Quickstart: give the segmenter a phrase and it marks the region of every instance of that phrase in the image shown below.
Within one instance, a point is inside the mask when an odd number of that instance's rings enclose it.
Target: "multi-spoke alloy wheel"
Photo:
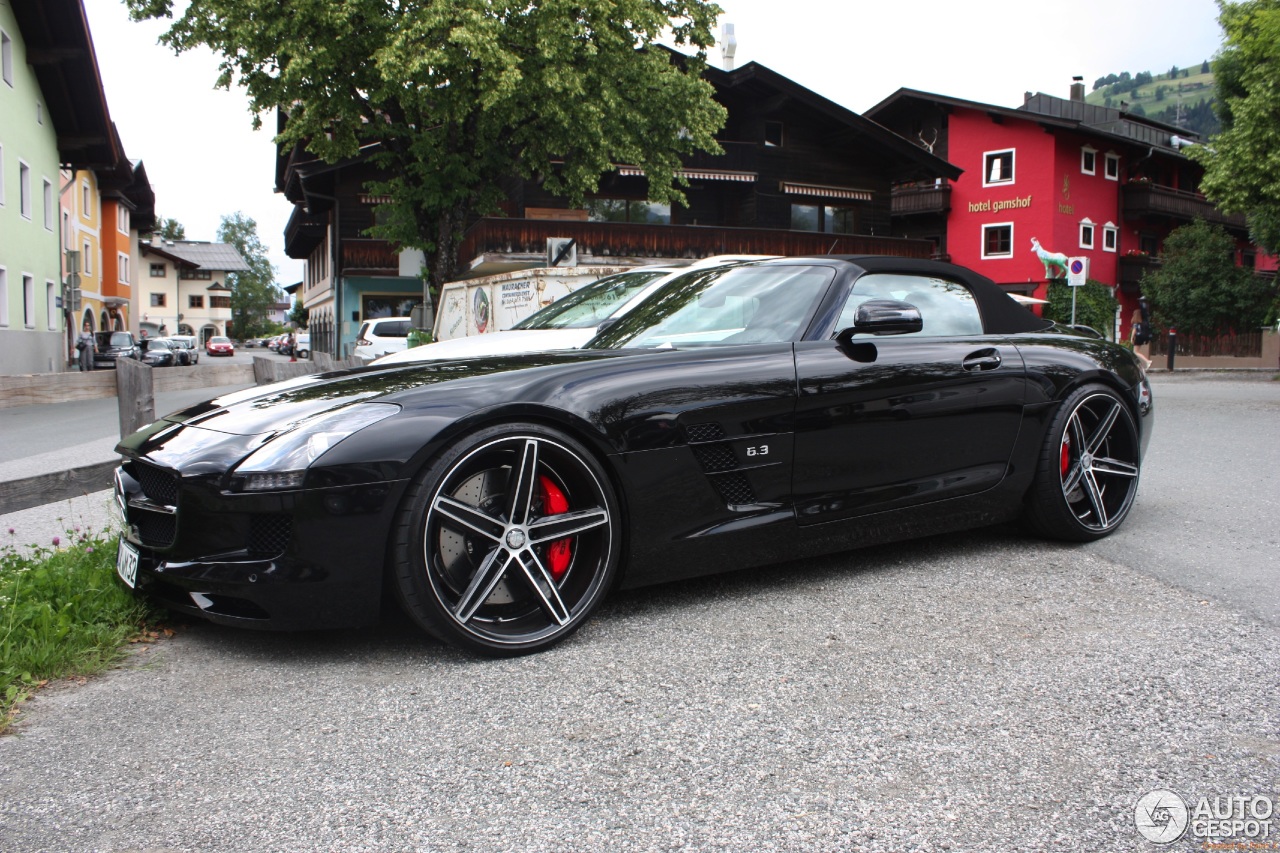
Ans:
[[[1128,513],[1137,491],[1140,469],[1140,444],[1135,422],[1128,406],[1110,389],[1099,386],[1088,386],[1074,392],[1063,404],[1051,425],[1028,507],[1028,519],[1041,533],[1058,538],[1086,541],[1107,535],[1119,526]]]
[[[396,565],[401,597],[410,615],[431,632],[448,641],[491,654],[516,654],[539,650],[561,640],[581,624],[608,589],[616,569],[619,548],[616,503],[603,471],[588,451],[568,437],[536,425],[514,425],[483,430],[447,451],[416,483],[400,527]]]

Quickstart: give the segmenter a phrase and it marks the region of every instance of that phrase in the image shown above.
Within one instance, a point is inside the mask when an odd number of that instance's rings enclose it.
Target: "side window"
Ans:
[[[872,299],[889,299],[909,303],[919,309],[923,322],[923,330],[916,334],[922,336],[967,336],[984,334],[981,316],[972,293],[963,285],[946,279],[908,274],[868,273],[856,281],[837,324],[837,329],[843,329],[853,325],[857,309],[862,303]]]

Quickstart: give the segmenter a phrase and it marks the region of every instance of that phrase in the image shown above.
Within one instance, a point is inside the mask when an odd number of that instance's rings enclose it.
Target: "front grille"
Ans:
[[[162,469],[143,463],[139,462],[134,464],[134,474],[147,498],[156,503],[167,506],[176,506],[178,498],[178,480],[176,476]]]
[[[709,445],[695,445],[693,449],[696,457],[705,470],[711,473],[732,470],[738,466],[738,460],[730,446],[723,444],[711,444]]]
[[[734,505],[755,504],[756,498],[753,490],[747,479],[742,473],[735,472],[726,474],[720,474],[712,477],[713,482],[727,504]]]
[[[166,548],[172,545],[176,536],[176,516],[166,513],[138,510],[131,514],[131,520],[135,522],[140,540],[145,546],[153,548]]]
[[[274,514],[258,514],[251,517],[248,544],[248,552],[252,557],[268,558],[277,556],[284,552],[290,541],[292,530],[292,520],[288,515]]]
[[[685,427],[686,433],[690,442],[708,442],[722,440],[725,436],[724,428],[718,423],[689,424]]]

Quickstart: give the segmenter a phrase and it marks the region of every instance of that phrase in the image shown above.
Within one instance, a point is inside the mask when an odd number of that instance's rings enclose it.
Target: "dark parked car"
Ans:
[[[195,336],[170,336],[169,340],[177,353],[180,365],[193,365],[199,362],[200,349]]]
[[[96,345],[96,351],[94,355],[94,368],[98,369],[107,367],[114,368],[118,359],[123,358],[140,358],[142,350],[140,345],[131,332],[123,331],[106,331],[95,333]]]
[[[168,338],[154,338],[145,340],[141,360],[152,367],[172,367],[181,364],[180,348]]]
[[[653,296],[578,350],[347,369],[234,393],[168,416],[122,441],[114,495],[127,520],[116,569],[126,584],[175,609],[227,625],[285,629],[355,625],[375,621],[387,587],[425,631],[476,652],[506,656],[547,648],[583,625],[608,591],[1014,520],[1047,537],[1084,542],[1108,535],[1130,514],[1154,418],[1150,386],[1136,357],[1121,346],[1040,320],[987,279],[953,264],[880,257],[816,257],[695,270],[667,281]]]

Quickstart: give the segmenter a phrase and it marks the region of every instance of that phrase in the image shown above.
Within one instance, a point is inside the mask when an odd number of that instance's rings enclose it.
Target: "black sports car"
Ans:
[[[384,589],[391,589],[418,625],[447,641],[487,654],[515,654],[547,648],[579,627],[609,590],[1022,518],[1042,535],[1083,542],[1115,531],[1131,509],[1153,420],[1151,390],[1135,357],[1123,347],[1038,319],[990,281],[956,265],[882,257],[785,258],[695,271],[674,279],[581,350],[343,370],[235,393],[168,416],[122,441],[115,497],[128,522],[117,555],[123,582],[179,610],[225,624],[284,629],[359,625],[376,620]]]

